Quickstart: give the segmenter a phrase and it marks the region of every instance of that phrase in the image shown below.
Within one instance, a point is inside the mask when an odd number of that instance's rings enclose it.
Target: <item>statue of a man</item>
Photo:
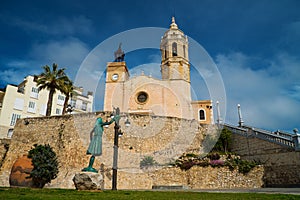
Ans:
[[[93,129],[90,134],[90,143],[87,151],[87,155],[92,155],[90,159],[88,167],[87,167],[81,170],[84,171],[93,172],[97,173],[98,172],[94,167],[93,169],[93,165],[95,158],[95,156],[99,156],[102,155],[102,140],[103,130],[103,126],[108,125],[109,125],[115,121],[114,118],[112,119],[108,122],[103,122],[102,115],[103,117],[104,113],[100,113],[97,117],[95,125]]]

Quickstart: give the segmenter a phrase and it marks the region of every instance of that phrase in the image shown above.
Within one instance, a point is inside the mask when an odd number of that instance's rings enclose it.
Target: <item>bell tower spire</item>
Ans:
[[[169,28],[165,33],[161,40],[160,48],[161,50],[161,59],[162,57],[161,66],[162,80],[184,80],[190,83],[190,67],[188,53],[188,41],[187,37],[178,27],[175,21],[175,17],[173,17]]]
[[[172,20],[172,22],[170,26],[170,29],[178,29],[178,27],[176,23],[175,22],[175,18],[173,15]]]

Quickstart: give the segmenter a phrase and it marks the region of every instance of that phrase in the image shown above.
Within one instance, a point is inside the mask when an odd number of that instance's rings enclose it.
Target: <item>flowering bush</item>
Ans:
[[[227,154],[220,156],[218,153],[214,152],[215,153],[211,153],[204,157],[196,156],[198,155],[185,154],[175,161],[175,166],[179,167],[183,170],[188,170],[194,166],[198,166],[205,167],[209,166],[216,167],[223,167],[227,166],[230,170],[239,169],[237,170],[241,173],[246,174],[252,169],[260,163],[253,161],[242,160],[239,156],[232,154]]]
[[[213,167],[217,167],[224,166],[224,163],[226,163],[222,160],[210,160],[210,165]]]

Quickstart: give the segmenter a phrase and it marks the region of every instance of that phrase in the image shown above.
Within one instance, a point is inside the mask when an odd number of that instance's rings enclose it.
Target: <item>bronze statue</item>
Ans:
[[[102,155],[102,140],[103,130],[103,126],[108,125],[109,125],[115,121],[114,118],[112,119],[108,122],[103,122],[102,117],[104,114],[105,113],[100,113],[97,117],[97,119],[94,127],[90,134],[90,143],[87,151],[87,155],[92,155],[90,159],[88,167],[87,167],[81,170],[84,171],[89,172],[93,172],[97,173],[99,171],[92,167],[95,159],[95,156],[99,156]]]
[[[124,60],[125,55],[124,51],[122,51],[121,47],[122,43],[120,43],[119,46],[118,50],[114,52],[115,59],[114,62],[123,62]]]

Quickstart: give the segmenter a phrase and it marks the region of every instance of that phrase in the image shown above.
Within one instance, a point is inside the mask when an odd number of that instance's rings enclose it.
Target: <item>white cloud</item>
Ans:
[[[269,65],[260,69],[253,65],[253,60],[258,58],[253,58],[240,53],[233,53],[226,55],[218,55],[216,61],[223,78],[225,84],[227,97],[227,122],[237,124],[238,120],[237,109],[237,104],[241,104],[242,112],[245,123],[251,125],[263,128],[274,129],[282,129],[291,130],[296,127],[300,127],[300,119],[299,117],[300,109],[299,92],[298,88],[300,79],[299,68],[300,60],[297,59],[286,54],[280,54],[275,57],[273,61],[267,61],[262,59],[261,61],[265,63],[269,63]]]
[[[160,64],[158,63],[146,63],[148,64],[144,64],[136,66],[130,69],[129,72],[131,77],[138,76],[142,74],[142,73],[147,76],[150,76],[154,78],[161,79],[160,66]]]
[[[40,69],[37,70],[35,61],[26,60],[12,60],[6,64],[6,66],[4,70],[0,71],[1,80],[0,84],[4,85],[9,84],[17,84],[21,83],[26,76],[35,74],[40,73]]]
[[[7,22],[11,25],[16,26],[26,31],[35,31],[51,35],[67,35],[82,34],[89,35],[93,31],[92,22],[91,20],[84,16],[81,15],[70,18],[62,17],[53,18],[55,19],[47,21],[47,19],[38,19],[34,21],[18,17],[14,17],[4,16],[7,20]]]
[[[16,60],[14,61],[12,61],[7,64],[8,66],[13,67],[25,67],[28,63],[26,61],[22,61]]]
[[[89,52],[89,50],[86,44],[75,38],[70,38],[60,41],[52,41],[45,43],[39,43],[34,45],[30,53],[31,58],[38,61],[43,65],[52,65],[52,63],[56,63],[62,68],[66,68],[66,71],[71,78],[74,79],[78,69],[81,63],[85,57]]]
[[[66,73],[73,81],[81,63],[89,52],[89,50],[86,44],[75,38],[67,38],[69,39],[58,41],[52,41],[44,43],[37,43],[33,45],[30,51],[26,57],[22,60],[12,60],[5,65],[7,69],[0,72],[1,80],[1,84],[17,84],[23,81],[23,78],[29,75],[40,74],[42,71],[42,66],[47,65],[52,66],[53,63],[57,63],[60,68],[66,68]]]
[[[9,69],[9,70],[0,71],[1,81],[1,82],[5,83],[14,84],[20,83],[23,79],[24,75],[23,77],[18,71]]]

